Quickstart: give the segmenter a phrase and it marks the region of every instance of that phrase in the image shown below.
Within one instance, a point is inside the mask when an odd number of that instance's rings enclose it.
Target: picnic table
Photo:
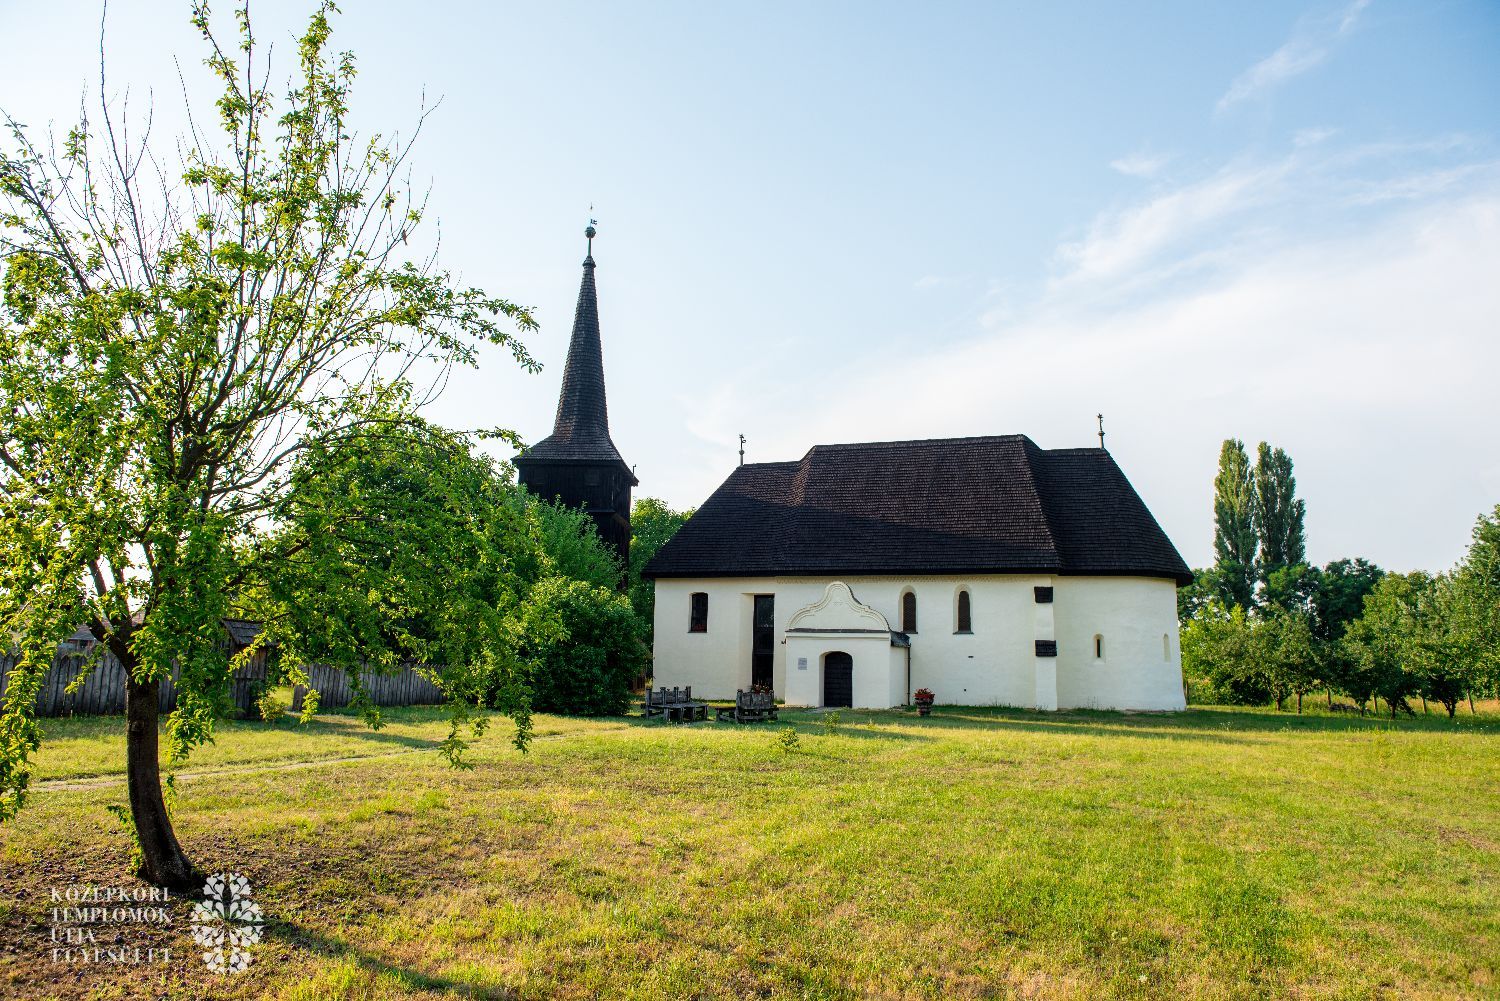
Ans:
[[[731,720],[736,723],[758,722],[777,719],[777,711],[774,694],[770,692],[761,692],[738,690],[734,706],[720,707],[716,709],[716,721]]]
[[[707,703],[694,701],[691,692],[691,686],[677,687],[671,688],[647,688],[642,705],[643,714],[648,717],[660,715],[668,722],[691,722],[697,720],[706,720],[708,707]]]

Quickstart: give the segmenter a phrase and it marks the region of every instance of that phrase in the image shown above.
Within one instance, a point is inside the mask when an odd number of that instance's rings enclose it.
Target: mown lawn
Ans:
[[[392,710],[388,727],[372,734],[353,717],[326,715],[311,727],[232,723],[178,777],[178,832],[204,869],[245,872],[269,920],[249,971],[228,978],[206,972],[188,938],[184,902],[174,931],[127,930],[127,943],[169,944],[178,954],[164,966],[70,966],[49,961],[49,887],[73,883],[127,885],[128,836],[106,807],[124,801],[119,720],[52,720],[38,788],[25,814],[0,830],[0,990],[17,997],[747,997],[1420,997],[1500,997],[1500,715],[1379,721],[1206,708],[1171,716],[939,708],[929,720],[898,712],[847,712],[831,735],[816,714],[784,713],[800,737],[795,751],[782,749],[779,724],[673,726],[636,719],[538,719],[538,741],[524,758],[509,748],[504,720],[471,752],[472,771],[450,771],[431,749],[445,732],[439,709]]]

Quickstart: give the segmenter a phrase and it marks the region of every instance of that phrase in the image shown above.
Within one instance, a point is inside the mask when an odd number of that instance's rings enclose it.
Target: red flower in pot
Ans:
[[[934,693],[929,689],[924,687],[917,690],[913,695],[913,699],[917,707],[919,716],[928,716],[935,698]]]

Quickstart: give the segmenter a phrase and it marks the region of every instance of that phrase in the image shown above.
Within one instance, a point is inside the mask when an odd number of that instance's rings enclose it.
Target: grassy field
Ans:
[[[538,719],[538,740],[525,758],[508,748],[504,721],[472,752],[473,771],[448,770],[432,749],[445,730],[438,709],[397,710],[379,733],[350,717],[327,715],[311,726],[231,723],[179,773],[177,823],[183,840],[204,869],[245,872],[268,921],[249,971],[229,977],[208,973],[192,948],[182,901],[175,930],[125,929],[124,944],[170,945],[169,965],[83,966],[50,962],[49,888],[74,883],[127,885],[128,836],[106,807],[124,801],[120,720],[50,720],[37,791],[23,816],[0,831],[0,992],[19,997],[723,997],[853,998],[894,997],[1500,997],[1500,718],[1492,705],[1475,717],[1380,721],[1207,708],[1171,716],[939,708],[932,717],[847,711],[831,734],[818,714],[786,713],[782,725],[677,727],[634,719]],[[799,736],[792,750],[779,737],[788,724]]]

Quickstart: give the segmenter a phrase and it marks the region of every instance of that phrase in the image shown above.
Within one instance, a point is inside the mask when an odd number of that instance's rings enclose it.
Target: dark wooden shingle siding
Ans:
[[[1029,573],[1152,576],[1189,582],[1191,572],[1108,453],[1100,449],[1042,450],[1023,435],[813,447],[801,461],[739,466],[644,570],[647,577],[804,576],[966,573]]]
[[[593,257],[589,256],[585,261],[569,349],[565,365],[552,434],[529,448],[519,457],[518,466],[530,461],[581,462],[596,464],[617,464],[629,474],[629,466],[624,462],[610,436]]]

